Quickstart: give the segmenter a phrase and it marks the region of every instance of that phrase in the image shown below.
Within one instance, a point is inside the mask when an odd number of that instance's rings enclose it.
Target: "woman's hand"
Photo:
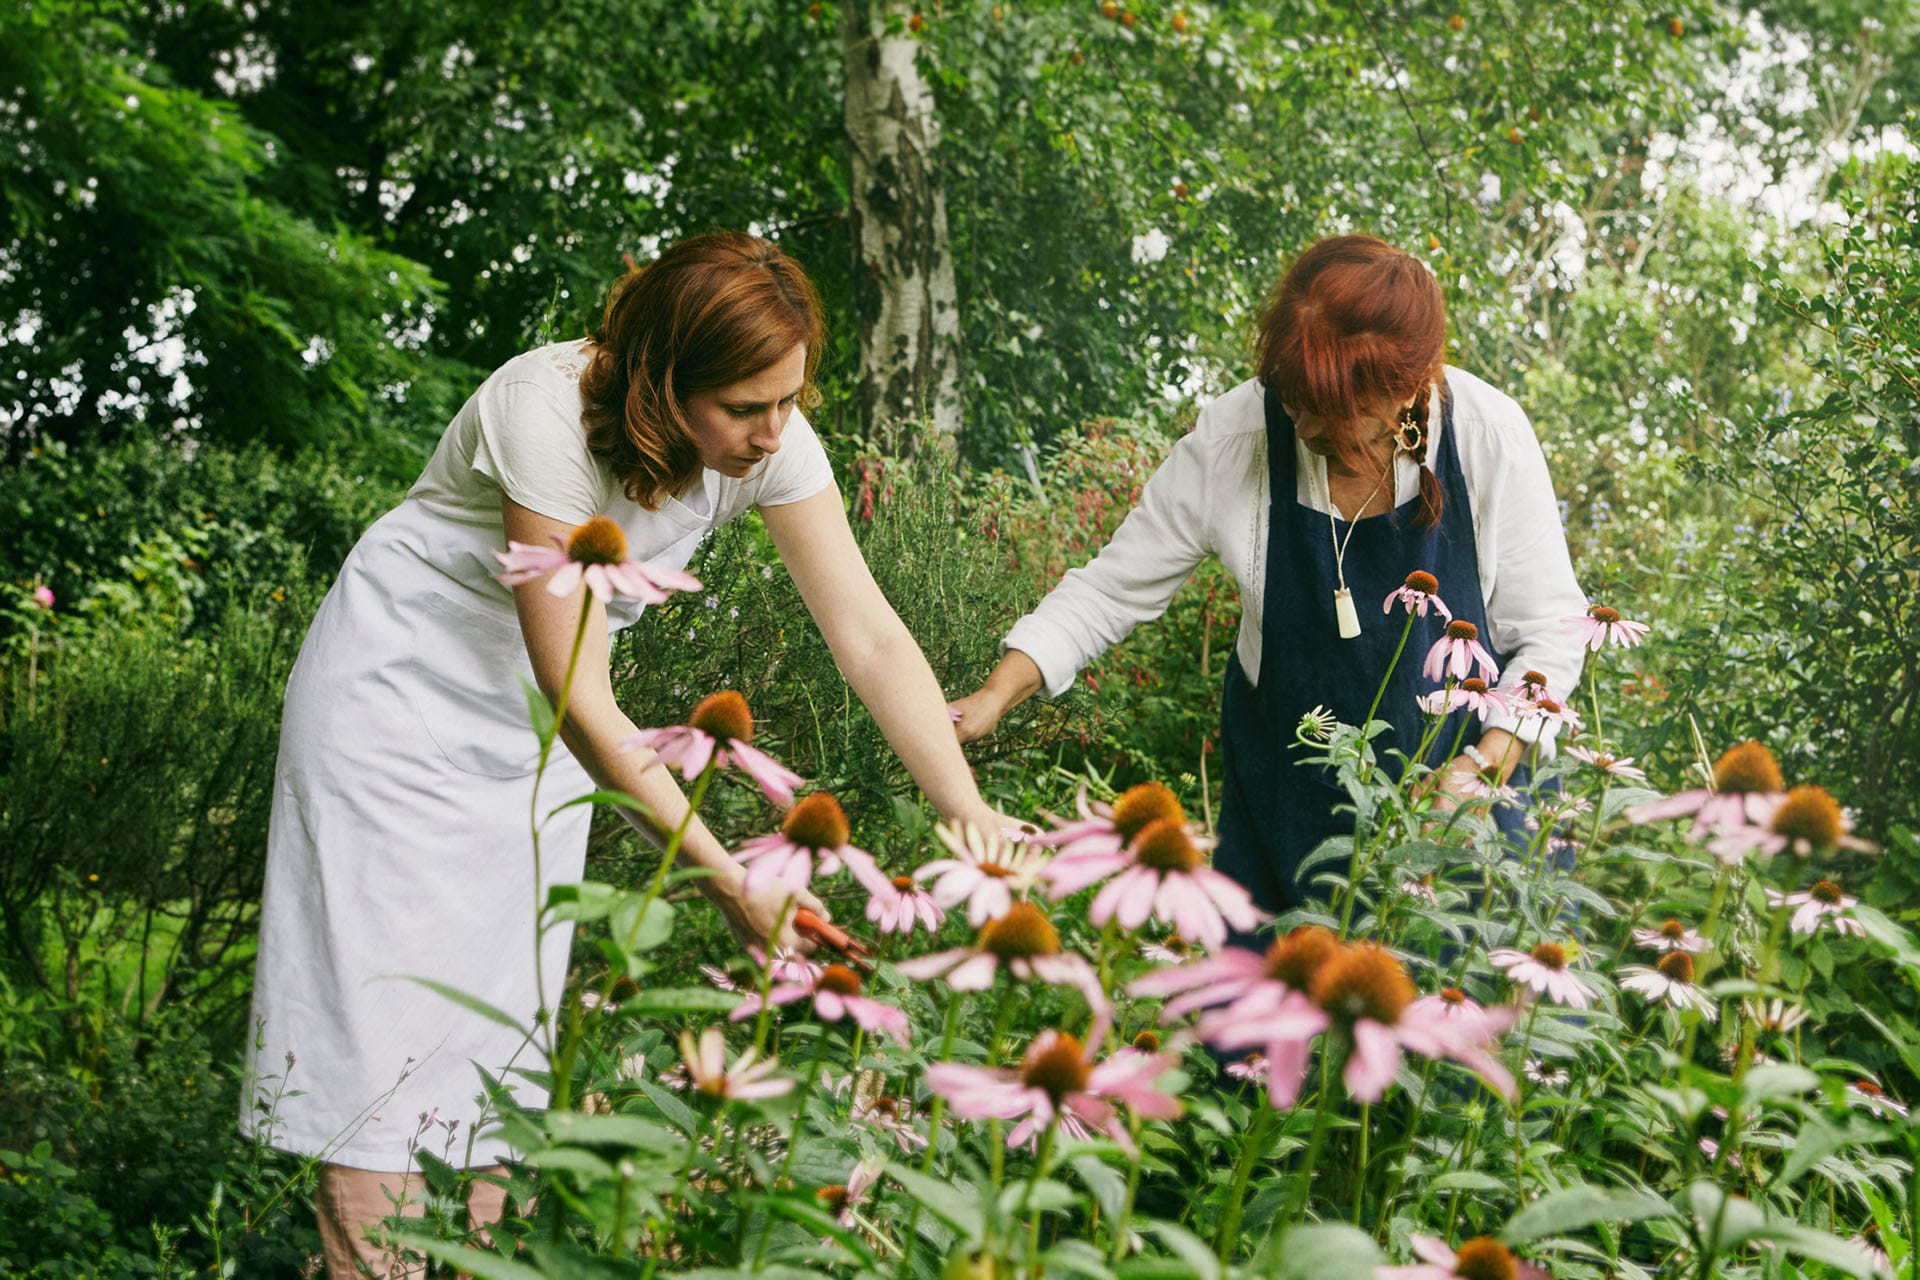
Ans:
[[[792,925],[796,909],[806,908],[826,919],[830,915],[818,898],[808,890],[795,892],[782,882],[762,886],[750,893],[745,890],[743,879],[709,891],[710,898],[719,909],[736,941],[743,947],[765,948],[776,927],[780,930],[773,947],[791,954],[812,954],[816,945],[798,933]]]
[[[1008,707],[1006,701],[989,687],[984,687],[949,704],[954,718],[955,732],[959,742],[965,744],[991,734]]]

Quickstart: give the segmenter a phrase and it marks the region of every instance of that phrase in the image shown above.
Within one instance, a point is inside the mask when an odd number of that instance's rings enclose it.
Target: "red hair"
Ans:
[[[1438,281],[1422,261],[1374,237],[1354,235],[1323,239],[1302,253],[1283,277],[1260,321],[1256,344],[1256,376],[1289,406],[1328,420],[1328,439],[1343,462],[1356,467],[1369,460],[1361,424],[1385,402],[1396,407],[1412,399],[1414,416],[1427,440],[1431,386],[1443,376],[1446,308]],[[1442,506],[1441,488],[1421,457],[1422,528],[1437,524]]]
[[[592,359],[581,377],[584,422],[591,451],[609,460],[629,499],[652,511],[664,495],[681,493],[702,467],[687,421],[684,398],[749,378],[777,362],[797,344],[806,347],[803,405],[819,401],[813,382],[824,338],[824,316],[816,292],[799,265],[768,241],[742,233],[722,232],[686,238],[614,284],[594,340]]]

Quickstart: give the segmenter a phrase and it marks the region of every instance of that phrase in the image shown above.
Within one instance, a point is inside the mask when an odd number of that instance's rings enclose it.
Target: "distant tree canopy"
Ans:
[[[1768,31],[1806,32],[1818,102],[1771,111],[1782,154],[1887,115],[1888,91],[1915,74],[1913,7],[1771,4],[1751,30],[1742,11],[1708,3],[1460,4],[1239,0],[1207,5],[992,0],[936,6],[745,0],[709,5],[639,0],[485,4],[185,0],[167,5],[52,0],[0,10],[0,351],[0,435],[11,458],[36,444],[185,430],[211,440],[388,445],[403,473],[477,376],[541,333],[582,333],[608,280],[665,238],[723,226],[776,235],[817,277],[836,323],[825,424],[850,433],[862,377],[853,300],[874,263],[855,253],[849,141],[843,117],[849,49],[863,40],[913,41],[935,101],[937,176],[960,311],[954,352],[966,452],[991,462],[1077,421],[1159,398],[1168,384],[1216,387],[1239,376],[1250,319],[1285,259],[1319,234],[1367,229],[1429,256],[1453,298],[1461,359],[1481,367],[1532,354],[1577,303],[1574,274],[1642,263],[1658,230],[1638,182],[1652,137],[1719,106],[1706,77]]]

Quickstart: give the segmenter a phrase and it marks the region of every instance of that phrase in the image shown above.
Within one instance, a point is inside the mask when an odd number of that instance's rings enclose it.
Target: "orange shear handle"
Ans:
[[[802,907],[796,910],[792,923],[796,932],[817,945],[829,948],[841,954],[855,967],[867,971],[871,971],[870,948],[845,930],[824,919],[810,909]]]

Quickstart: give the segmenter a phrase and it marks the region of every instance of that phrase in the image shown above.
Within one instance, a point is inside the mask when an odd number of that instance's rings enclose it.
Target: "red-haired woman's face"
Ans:
[[[1336,458],[1339,452],[1335,443],[1336,437],[1344,433],[1363,450],[1394,430],[1394,422],[1404,405],[1395,403],[1390,399],[1384,399],[1365,408],[1361,418],[1350,424],[1337,425],[1325,418],[1282,404],[1295,426],[1296,436],[1308,450],[1324,458]]]
[[[797,343],[786,356],[748,378],[710,390],[690,393],[684,401],[691,434],[705,467],[734,478],[741,478],[765,458],[778,451],[783,431],[805,383],[806,346]]]

